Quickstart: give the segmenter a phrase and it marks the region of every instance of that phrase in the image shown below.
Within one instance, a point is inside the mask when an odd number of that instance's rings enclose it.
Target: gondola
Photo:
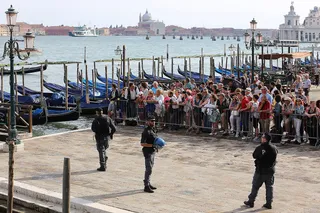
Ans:
[[[128,79],[128,78],[126,75],[125,77],[122,75],[119,74],[121,73],[117,72],[117,77],[122,81],[127,81]],[[134,81],[134,80],[138,79],[138,77],[134,76],[130,71],[130,76],[129,81]]]
[[[55,122],[61,122],[66,121],[77,120],[80,115],[79,110],[76,106],[76,108],[70,110],[60,109],[47,109],[39,108],[32,111],[32,124],[35,125],[42,125],[46,123]],[[29,120],[29,114],[25,112],[22,116],[25,120]]]
[[[41,66],[43,66],[43,71],[45,71],[46,70],[48,65],[47,60],[44,65],[36,66],[37,67],[24,68],[24,74],[39,72],[41,71]],[[4,69],[3,73],[4,75],[8,75],[10,74],[10,70],[6,69]],[[19,75],[22,74],[22,69],[18,69],[20,70],[15,70],[13,71]]]
[[[196,80],[197,79],[201,79],[201,75],[199,73],[190,71],[182,71],[178,65],[178,73],[183,76],[188,78],[192,78]],[[203,77],[205,79],[209,78],[209,76],[204,74]]]
[[[53,83],[46,82],[44,79],[43,82],[44,87],[45,87],[49,90],[53,92],[66,92],[66,88],[63,86]],[[68,94],[70,95],[81,96],[81,90],[69,88],[68,90]]]
[[[170,79],[159,77],[158,77],[151,75],[147,74],[143,69],[143,74],[146,79],[154,81],[166,81],[170,80]]]
[[[96,107],[97,108],[101,108],[106,110],[108,107],[109,103],[110,102],[105,100],[93,101],[89,101],[89,103],[86,103],[86,100],[84,95],[80,100],[80,107],[81,115],[88,115],[95,114]],[[57,97],[55,96],[59,93],[44,93],[44,96],[46,100],[47,108],[50,109],[64,109],[65,105],[65,98],[61,96]],[[41,108],[40,97],[40,91],[39,94],[35,94],[31,95],[26,93],[26,96],[18,96],[18,100],[20,104],[28,104],[33,106],[33,108]],[[69,96],[68,102],[69,108],[73,108],[77,107],[76,101],[74,97],[73,96]],[[9,103],[10,99],[10,94],[6,92],[4,94],[4,101]],[[25,87],[25,91],[32,91],[33,93],[38,92]],[[20,93],[23,87],[18,85],[18,89],[19,93]],[[1,96],[1,91],[0,94]]]
[[[106,83],[106,78],[102,76],[97,72],[96,72],[98,80],[102,82],[102,83]],[[114,84],[118,85],[118,81],[115,79],[112,80],[111,78],[108,78],[108,82],[111,86],[114,82]],[[123,82],[121,80],[120,82],[120,88],[124,87],[123,86]],[[131,74],[131,78],[137,78],[136,76],[132,75],[132,73],[129,74]]]
[[[168,73],[165,69],[164,67],[162,71],[163,75],[164,75],[169,78],[173,80],[180,80],[178,81],[183,80],[186,78],[178,74],[176,74]]]

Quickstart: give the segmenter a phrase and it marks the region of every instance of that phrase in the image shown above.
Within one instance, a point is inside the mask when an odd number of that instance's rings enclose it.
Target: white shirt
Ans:
[[[135,100],[137,98],[139,91],[137,87],[134,87],[136,88],[132,91],[130,91],[130,96],[132,97],[128,97],[128,92],[129,88],[125,90],[125,99],[130,100]]]
[[[305,79],[307,80],[303,81],[303,88],[306,89],[310,88],[311,84],[311,80],[309,79]]]

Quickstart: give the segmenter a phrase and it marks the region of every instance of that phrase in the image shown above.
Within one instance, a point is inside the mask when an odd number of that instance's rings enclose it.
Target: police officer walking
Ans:
[[[271,135],[265,132],[261,139],[261,145],[258,146],[253,153],[253,157],[255,160],[255,165],[256,169],[254,175],[252,183],[252,189],[250,195],[248,196],[249,200],[244,202],[245,205],[249,207],[254,207],[254,203],[260,187],[265,183],[266,191],[266,204],[263,205],[263,207],[268,209],[272,209],[273,193],[274,176],[276,160],[278,151],[275,146],[271,144]]]
[[[155,154],[157,150],[157,148],[154,144],[154,142],[157,137],[157,135],[155,127],[155,117],[151,116],[147,120],[146,125],[147,125],[142,134],[141,142],[142,150],[145,160],[145,167],[144,186],[144,191],[149,193],[153,193],[156,188],[150,184],[150,177],[152,173],[152,170],[154,163]]]
[[[114,124],[111,118],[106,115],[103,114],[103,110],[101,108],[97,108],[99,109],[96,109],[96,117],[92,123],[91,130],[95,133],[96,145],[97,149],[99,153],[99,157],[100,167],[96,170],[101,171],[106,171],[106,163],[108,159],[106,152],[109,146],[109,138],[113,140],[113,135],[116,131],[115,125]]]

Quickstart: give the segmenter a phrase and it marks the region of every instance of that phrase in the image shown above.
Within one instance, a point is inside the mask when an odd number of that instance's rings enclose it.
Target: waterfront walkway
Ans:
[[[157,154],[152,179],[152,184],[158,187],[155,194],[147,194],[142,192],[143,186],[144,161],[140,145],[140,136],[142,128],[124,127],[118,131],[110,145],[108,167],[107,172],[97,172],[98,162],[98,154],[96,150],[91,131],[83,131],[25,140],[25,151],[15,153],[15,181],[24,183],[58,193],[62,193],[62,181],[63,161],[64,157],[71,157],[71,196],[93,202],[135,212],[158,213],[233,212],[318,212],[320,208],[319,196],[320,192],[319,166],[320,152],[314,150],[309,146],[280,147],[274,191],[275,195],[274,209],[270,211],[261,208],[265,200],[265,189],[261,188],[254,210],[241,207],[250,190],[252,177],[254,169],[253,165],[252,152],[257,144],[249,142],[213,139],[209,137],[188,136],[180,134],[159,133],[169,144]],[[8,178],[8,153],[0,153],[0,177]]]

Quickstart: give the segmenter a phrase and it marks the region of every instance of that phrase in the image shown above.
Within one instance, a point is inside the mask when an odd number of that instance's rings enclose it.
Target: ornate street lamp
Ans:
[[[260,47],[255,44],[263,42],[262,41],[262,37],[261,33],[257,33],[256,38],[255,40],[255,31],[257,27],[257,23],[254,18],[250,23],[251,33],[251,38],[250,35],[247,31],[244,35],[245,37],[245,45],[248,50],[252,49],[252,55],[251,72],[251,84],[253,83],[254,79],[254,52],[255,48],[257,51],[259,48]]]
[[[124,44],[122,50],[119,45],[118,47],[117,45],[117,47],[114,51],[116,55],[120,55],[121,57],[120,59],[122,63],[122,67],[123,77],[125,80],[125,54],[126,48]],[[128,75],[127,85],[129,85],[129,77]],[[121,74],[122,73],[118,74],[121,75]]]
[[[16,120],[15,109],[15,105],[14,80],[14,58],[16,54],[20,60],[25,60],[29,58],[30,52],[34,47],[34,36],[29,32],[24,36],[25,42],[25,51],[28,55],[20,55],[20,51],[19,45],[16,39],[13,39],[13,32],[16,25],[17,16],[18,12],[11,6],[6,12],[7,24],[10,34],[10,39],[4,45],[4,51],[2,57],[0,60],[4,60],[7,55],[9,55],[10,63],[10,121],[10,125],[9,136],[7,140],[7,143],[9,147],[9,168],[8,199],[7,204],[8,212],[12,212],[13,204],[13,168],[14,162],[13,157],[14,147],[16,144],[20,144],[20,142],[17,138]]]
[[[122,51],[123,50],[119,47],[121,46],[117,46],[117,47],[114,51],[116,55],[121,55]]]

